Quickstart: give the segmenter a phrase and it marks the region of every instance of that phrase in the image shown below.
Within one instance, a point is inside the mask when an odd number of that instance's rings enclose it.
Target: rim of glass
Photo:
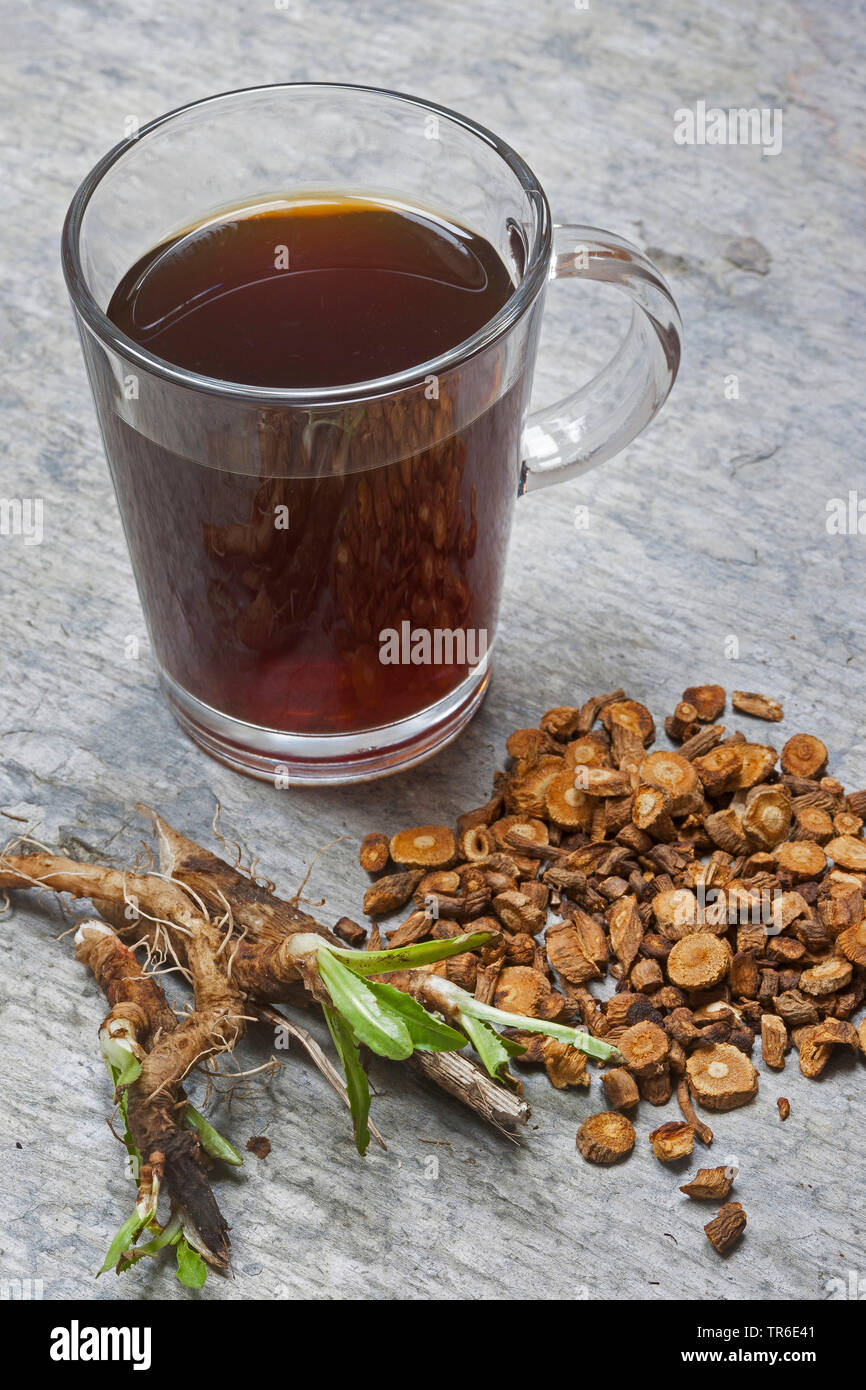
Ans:
[[[231,398],[294,405],[373,397],[393,393],[428,375],[440,374],[489,345],[517,321],[535,297],[547,277],[547,262],[551,244],[551,217],[546,195],[529,166],[515,150],[491,131],[451,109],[426,100],[388,89],[347,83],[304,82],[264,84],[227,91],[186,103],[149,122],[137,134],[118,143],[93,167],[75,192],[64,221],[61,249],[64,278],[74,306],[96,337],[121,355],[173,384]],[[192,110],[254,93],[312,89],[349,92],[395,100],[449,119],[492,148],[514,173],[536,213],[536,225],[523,278],[498,312],[478,332],[436,357],[391,375],[331,387],[303,388],[262,387],[205,376],[175,365],[147,351],[118,329],[100,308],[86,283],[80,257],[80,239],[83,219],[88,203],[108,171],[152,132]]]

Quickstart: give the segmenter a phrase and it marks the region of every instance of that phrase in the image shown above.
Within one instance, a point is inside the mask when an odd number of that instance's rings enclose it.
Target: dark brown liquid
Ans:
[[[481,363],[472,382],[451,379],[448,399],[435,401],[437,430],[428,443],[432,405],[416,387],[414,400],[354,415],[352,429],[302,431],[302,412],[263,411],[260,471],[234,472],[228,447],[224,466],[209,467],[159,445],[111,411],[103,411],[106,444],[140,589],[160,661],[174,679],[196,697],[239,720],[300,733],[352,732],[409,716],[452,690],[469,672],[459,659],[428,665],[382,664],[380,634],[407,621],[416,627],[494,632],[503,555],[516,488],[523,380],[501,393],[490,379],[489,405],[460,430],[442,430],[442,420],[483,371],[495,378],[496,363]],[[515,287],[502,259],[484,239],[420,213],[345,198],[229,216],[156,248],[129,270],[111,299],[107,315],[132,339],[166,361],[210,377],[254,386],[312,388],[360,382],[420,365],[471,337],[497,313]]]

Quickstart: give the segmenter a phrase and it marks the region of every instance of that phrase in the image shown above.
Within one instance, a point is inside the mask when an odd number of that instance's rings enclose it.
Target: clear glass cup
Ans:
[[[452,740],[476,710],[487,689],[513,504],[518,495],[589,469],[622,449],[656,414],[673,386],[680,358],[681,322],[669,290],[654,266],[628,241],[588,226],[553,226],[545,193],[524,161],[498,137],[453,111],[399,93],[339,84],[281,84],[221,94],[168,113],[110,151],[77,189],[63,230],[63,265],[141,600],[167,698],[181,726],[207,751],[241,771],[286,782],[349,782],[405,769]],[[438,357],[386,378],[311,390],[258,387],[201,376],[155,357],[120,332],[105,314],[113,292],[130,267],[155,246],[225,209],[315,193],[357,196],[430,210],[481,235],[497,250],[513,278],[514,292],[476,335]],[[631,326],[613,359],[591,382],[551,408],[529,413],[530,390],[546,284],[567,277],[605,281],[632,299]]]

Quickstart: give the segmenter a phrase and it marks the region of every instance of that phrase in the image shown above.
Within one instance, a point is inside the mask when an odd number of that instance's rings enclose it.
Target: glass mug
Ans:
[[[393,772],[421,761],[455,737],[475,712],[487,688],[514,499],[525,492],[581,473],[617,453],[655,416],[672,388],[680,360],[682,323],[663,277],[633,245],[609,233],[583,226],[552,226],[546,195],[526,163],[497,136],[450,110],[402,94],[350,85],[301,83],[259,87],[213,96],[161,117],[107,154],[78,188],[63,228],[63,264],[106,452],[160,677],[175,717],[198,744],[234,769],[282,782],[343,783]],[[229,207],[326,191],[428,210],[483,236],[503,260],[515,287],[497,313],[469,339],[415,368],[348,386],[283,389],[209,378],[159,359],[121,333],[104,312],[120,279],[151,248]],[[552,407],[529,414],[530,389],[547,281],[569,277],[606,281],[632,299],[631,327],[611,362],[587,385]]]

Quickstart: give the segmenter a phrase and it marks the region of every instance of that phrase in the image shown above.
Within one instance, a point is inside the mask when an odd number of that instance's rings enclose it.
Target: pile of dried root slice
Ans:
[[[139,1194],[134,1211],[112,1242],[104,1267],[121,1270],[172,1245],[184,1283],[201,1284],[206,1265],[229,1266],[228,1228],[210,1188],[210,1161],[239,1162],[241,1157],[188,1102],[183,1086],[191,1071],[234,1049],[250,1022],[282,1027],[306,1049],[351,1111],[358,1151],[380,1137],[371,1123],[364,1050],[410,1064],[506,1133],[525,1125],[529,1113],[509,1064],[541,1065],[556,1087],[590,1086],[589,1056],[604,1064],[605,1109],[579,1126],[577,1147],[588,1162],[614,1164],[635,1146],[631,1113],[640,1101],[661,1107],[676,1093],[683,1118],[659,1124],[648,1138],[661,1162],[681,1161],[714,1136],[692,1105],[723,1112],[752,1100],[759,1086],[751,1055],[759,1032],[764,1065],[781,1069],[792,1041],[805,1076],[817,1076],[837,1046],[866,1051],[866,1022],[852,1022],[866,994],[866,791],[849,794],[826,771],[827,750],[814,735],[795,734],[780,752],[715,723],[726,703],[720,686],[687,689],[664,728],[679,751],[648,751],[656,732],[650,711],[620,690],[545,714],[537,728],[516,730],[507,741],[510,769],[496,774],[492,799],[450,827],[434,824],[364,837],[359,859],[373,879],[363,901],[373,929],[343,917],[330,930],[253,875],[200,847],[150,811],[159,844],[159,871],[130,871],[79,862],[20,841],[0,855],[0,890],[39,887],[90,900],[98,914],[77,927],[76,954],[92,970],[111,1007],[99,1033]],[[738,1201],[727,1201],[733,1169],[703,1168],[682,1189],[689,1197],[723,1203],[705,1233],[720,1252],[738,1240],[747,1219]],[[170,1008],[153,970],[166,962],[177,966],[194,990],[194,1009],[179,1016]],[[312,1035],[277,1004],[321,1007],[346,1081]],[[777,723],[782,707],[765,696],[734,691],[734,707]],[[604,1002],[590,988],[609,977],[616,991]],[[382,919],[408,910],[404,920],[383,937]],[[157,1219],[161,1188],[171,1201],[168,1222]]]

